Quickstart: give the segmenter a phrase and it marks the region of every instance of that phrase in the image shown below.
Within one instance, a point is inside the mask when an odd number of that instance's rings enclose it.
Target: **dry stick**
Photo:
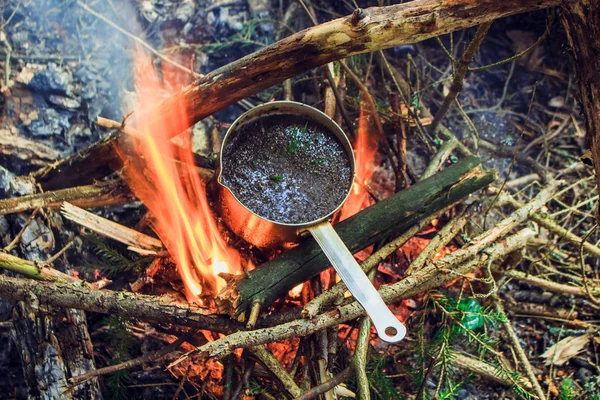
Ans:
[[[246,326],[249,329],[253,329],[258,319],[261,310],[262,304],[260,301],[257,301],[253,303],[251,307],[250,312]]]
[[[354,372],[352,366],[349,366],[341,372],[328,381],[318,386],[313,388],[301,396],[294,399],[297,400],[311,400],[319,398],[320,395],[329,391],[344,382],[352,376]]]
[[[463,88],[465,76],[468,71],[468,66],[473,60],[477,51],[486,35],[492,23],[493,22],[483,22],[478,28],[472,40],[469,44],[455,67],[454,77],[448,93],[439,109],[435,115],[430,127],[430,131],[433,135],[436,131],[438,126]]]
[[[355,352],[352,358],[352,363],[353,363],[356,376],[358,398],[361,400],[370,400],[370,387],[366,370],[367,364],[367,357],[371,327],[371,321],[369,317],[361,317],[359,324],[359,329],[356,344]]]
[[[165,250],[161,241],[157,239],[102,217],[96,215],[73,205],[65,201],[61,208],[62,215],[69,220],[81,225],[103,236],[110,238],[127,245],[129,250],[146,255],[157,255]]]
[[[506,385],[510,385],[510,383],[496,373],[497,368],[492,365],[470,356],[453,351],[450,357],[450,361],[456,366],[498,383]],[[533,389],[531,383],[526,378],[519,378],[518,384],[529,390]]]
[[[588,293],[582,287],[568,285],[555,282],[525,273],[525,272],[514,270],[510,270],[502,273],[507,277],[519,280],[555,293],[587,297]],[[600,288],[597,287],[592,289],[592,294],[600,297]]]
[[[183,336],[173,343],[154,352],[148,353],[136,358],[117,364],[93,370],[81,375],[76,376],[69,379],[69,383],[74,386],[81,384],[96,377],[129,369],[151,362],[159,360],[172,352],[176,351],[183,342],[189,339],[192,335],[188,334]]]
[[[507,16],[560,5],[560,0],[504,0],[500,2],[492,0],[419,0],[413,2],[383,7],[372,7],[355,14],[341,18],[304,30],[212,72],[199,79],[147,113],[151,126],[155,120],[174,120],[173,116],[184,114],[188,116],[187,127],[235,102],[313,68],[350,56],[416,42]],[[119,160],[114,153],[113,145],[122,135],[116,134],[77,154],[35,174],[45,188],[55,188],[65,184],[65,176],[72,180],[82,175],[89,179],[105,172],[100,167],[95,171],[87,171],[90,160],[102,165]],[[185,110],[181,110],[180,104],[185,104]]]
[[[298,386],[294,380],[290,375],[281,365],[269,349],[268,349],[263,345],[259,345],[250,348],[251,352],[276,376],[288,392],[290,394],[294,397],[298,397],[302,394],[302,390]]]
[[[405,275],[409,275],[418,269],[432,261],[436,254],[451,240],[459,233],[469,220],[472,215],[465,213],[462,215],[454,218],[445,225],[427,245],[411,263],[411,265],[406,270]]]
[[[501,322],[508,335],[508,338],[519,360],[523,365],[530,382],[533,387],[534,391],[540,400],[545,400],[546,397],[535,375],[535,373],[527,355],[519,343],[519,339],[514,330],[511,323],[506,314],[497,293],[492,293],[493,300],[496,310],[501,317]]]
[[[28,219],[20,230],[10,243],[3,249],[4,252],[9,253],[16,247],[18,243],[28,226],[29,226],[36,216],[40,209],[38,206],[32,213]]]
[[[116,179],[105,182],[98,182],[92,185],[82,186],[66,189],[5,199],[0,200],[0,215],[4,215],[21,212],[38,208],[58,209],[64,201],[68,201],[79,207],[88,208],[126,204],[136,201],[135,197],[127,186],[120,179]]]
[[[385,245],[365,259],[360,265],[364,272],[368,273],[377,266],[420,231],[434,220],[444,213],[454,205],[441,210],[424,219],[410,228],[398,237]],[[303,307],[302,316],[306,318],[311,318],[323,311],[338,300],[342,299],[347,289],[344,283],[340,281],[330,288],[309,302]]]
[[[65,308],[71,308],[100,313],[120,316],[154,322],[179,325],[225,333],[233,332],[244,329],[243,325],[227,317],[209,314],[209,310],[191,304],[181,303],[167,296],[151,296],[121,291],[99,290],[83,285],[79,282],[70,282],[60,281],[52,282],[11,277],[0,275],[0,297],[7,299],[18,301],[26,299],[33,293],[43,303]],[[0,266],[2,266],[2,258],[4,254],[0,253]],[[41,277],[45,273],[42,268]]]
[[[203,359],[210,357],[220,357],[230,353],[240,347],[251,347],[269,342],[280,341],[293,336],[307,336],[320,330],[366,315],[364,310],[356,301],[310,319],[297,320],[271,327],[242,332],[236,332],[200,347],[187,353],[181,358],[172,363],[171,367],[181,362],[193,354],[198,354]],[[379,290],[380,295],[386,303],[394,302],[437,287],[455,279],[460,276],[471,272],[483,266],[490,256],[501,257],[525,246],[526,242],[534,236],[534,232],[529,229],[525,229],[487,248],[486,254],[482,254],[474,259],[458,266],[455,273],[448,270],[428,269],[425,274],[425,269],[393,285],[384,285]]]
[[[425,170],[421,176],[420,180],[426,179],[436,173],[446,161],[451,154],[453,150],[457,147],[459,142],[457,138],[453,136],[450,139],[445,141],[440,147],[438,151],[434,154]]]
[[[584,249],[598,258],[600,258],[600,248],[576,235],[556,223],[551,217],[538,214],[532,214],[531,219],[545,228],[557,234],[562,239],[564,239],[574,244],[579,245],[583,242]],[[506,199],[507,204],[514,208],[519,208],[523,206],[523,204],[511,196],[507,195],[502,197]]]

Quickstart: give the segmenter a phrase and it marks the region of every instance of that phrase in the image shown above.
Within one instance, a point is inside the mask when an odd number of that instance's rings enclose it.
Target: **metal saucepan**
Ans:
[[[343,205],[349,194],[353,184],[348,185],[345,198],[335,209],[315,220],[299,224],[285,223],[269,220],[258,215],[246,207],[223,182],[222,172],[228,161],[223,155],[228,142],[238,131],[241,126],[263,116],[280,115],[298,116],[317,122],[334,134],[344,148],[351,163],[353,178],[355,173],[355,164],[353,150],[344,132],[333,120],[319,110],[304,104],[288,101],[276,101],[257,106],[243,114],[231,125],[222,143],[217,178],[219,196],[218,207],[224,222],[237,234],[250,243],[262,248],[273,246],[297,243],[307,231],[314,237],[351,293],[369,315],[381,339],[388,342],[398,342],[405,336],[406,328],[394,315],[380,297],[377,291],[329,222],[330,217]]]

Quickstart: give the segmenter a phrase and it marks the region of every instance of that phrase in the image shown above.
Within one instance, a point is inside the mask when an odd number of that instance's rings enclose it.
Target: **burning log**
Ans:
[[[353,253],[407,229],[422,219],[435,212],[459,201],[470,194],[493,182],[495,175],[494,171],[483,172],[477,168],[480,159],[473,157],[469,157],[459,163],[397,194],[366,209],[336,225],[336,230],[347,246]],[[256,302],[266,305],[283,296],[294,286],[311,278],[329,266],[327,259],[313,239],[307,239],[299,245],[249,273],[246,279],[232,280],[216,299],[217,305],[221,312],[232,314],[239,314],[246,311]]]
[[[152,126],[156,120],[168,121],[181,113],[180,106],[184,104],[189,126],[237,101],[318,66],[353,55],[394,47],[423,40],[507,16],[560,5],[560,0],[507,0],[500,2],[483,0],[418,0],[410,3],[356,10],[352,15],[341,18],[304,30],[206,75],[165,101],[149,113]],[[85,184],[108,174],[115,168],[120,168],[121,164],[113,146],[125,136],[117,131],[83,151],[32,174],[45,189],[55,189]]]

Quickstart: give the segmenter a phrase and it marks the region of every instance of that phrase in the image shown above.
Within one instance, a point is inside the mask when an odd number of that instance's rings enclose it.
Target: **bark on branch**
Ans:
[[[366,53],[420,41],[487,22],[507,16],[560,5],[560,0],[418,0],[403,4],[357,10],[351,15],[306,29],[212,72],[191,84],[147,114],[151,120],[173,121],[174,116],[181,115],[180,104],[185,104],[188,118],[187,127],[231,104],[292,77],[322,65],[357,54]],[[113,146],[122,135],[116,131],[109,137],[76,155],[34,174],[45,189],[55,189],[84,184],[80,178],[93,179],[107,174],[106,164],[120,165],[120,161],[114,151]],[[93,161],[95,168],[90,168],[89,160]],[[61,182],[63,176],[70,178]]]
[[[41,303],[67,308],[72,308],[99,313],[119,315],[148,321],[186,326],[198,329],[205,329],[217,332],[228,333],[243,329],[242,325],[225,316],[210,315],[208,310],[192,305],[177,302],[167,297],[160,297],[108,290],[102,290],[92,289],[75,283],[65,282],[50,282],[21,278],[16,278],[0,275],[0,298],[18,301],[29,298],[31,293],[35,295]]]

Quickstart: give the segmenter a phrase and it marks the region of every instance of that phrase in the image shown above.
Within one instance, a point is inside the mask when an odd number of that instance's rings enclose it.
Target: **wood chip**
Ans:
[[[586,334],[579,336],[570,336],[563,339],[547,349],[540,357],[545,358],[545,365],[549,366],[552,365],[561,366],[575,356],[580,353],[587,344],[590,338],[590,334]]]

